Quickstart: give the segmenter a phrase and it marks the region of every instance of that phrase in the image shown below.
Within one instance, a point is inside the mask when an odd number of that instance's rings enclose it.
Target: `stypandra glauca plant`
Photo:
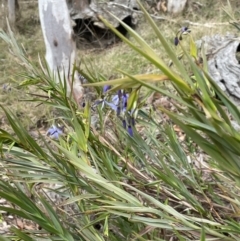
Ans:
[[[64,126],[63,133],[56,138],[52,139],[39,133],[39,137],[36,142],[10,110],[2,106],[13,132],[0,129],[1,163],[0,197],[6,200],[8,205],[0,204],[0,209],[12,215],[18,220],[28,221],[28,225],[21,228],[14,226],[5,234],[1,236],[0,240],[140,240],[239,240],[240,231],[238,222],[239,202],[239,133],[233,127],[229,115],[239,124],[239,109],[230,101],[209,76],[203,50],[199,53],[189,33],[177,44],[183,53],[184,64],[173,48],[172,43],[168,43],[145,9],[141,7],[145,17],[174,66],[170,68],[137,33],[119,20],[129,33],[130,39],[124,37],[102,18],[102,21],[110,28],[127,44],[163,73],[134,75],[120,71],[126,77],[109,81],[90,70],[82,73],[91,83],[99,94],[103,94],[103,99],[92,103],[88,100],[80,110],[72,99],[68,99],[64,85],[56,85],[43,60],[36,65],[29,61],[15,40],[11,32],[7,35],[2,31],[0,35],[9,45],[13,54],[20,60],[25,72],[20,75],[26,79],[19,86],[24,90],[29,86],[34,86],[41,93],[30,100],[59,110],[58,121]],[[155,111],[146,107],[147,97],[154,93],[167,97],[174,107],[174,112],[158,105]],[[130,133],[124,129],[123,120],[129,121],[132,116],[135,122]],[[182,142],[176,132],[176,126],[188,137]],[[190,51],[185,50],[182,45],[185,40],[190,42]],[[167,115],[171,121],[161,122],[160,118]],[[113,98],[120,89],[118,103]],[[169,88],[161,85],[162,80],[169,84]],[[204,63],[198,63],[198,53],[202,58]],[[120,114],[116,104],[121,105]]]

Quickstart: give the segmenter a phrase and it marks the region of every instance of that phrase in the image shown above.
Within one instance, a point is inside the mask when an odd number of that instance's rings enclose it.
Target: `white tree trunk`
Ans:
[[[187,3],[187,0],[168,0],[167,7],[167,11],[170,13],[176,14],[182,12],[184,9]]]
[[[74,40],[74,35],[73,31],[71,27],[71,22],[67,5],[65,0],[39,0],[39,12],[42,30],[44,38],[46,49],[46,60],[48,64],[51,71],[53,72],[56,82],[62,81],[66,80],[67,88],[68,95],[73,94],[74,98],[79,106],[83,93],[83,89],[80,82],[78,78],[78,73],[75,72],[73,77],[73,67],[75,62],[76,52],[76,44]],[[58,71],[60,74],[60,81],[58,75]]]
[[[16,6],[15,4],[15,0],[8,0],[8,15],[9,23],[13,26],[15,25],[16,19],[16,14],[15,9],[16,11],[15,6]]]

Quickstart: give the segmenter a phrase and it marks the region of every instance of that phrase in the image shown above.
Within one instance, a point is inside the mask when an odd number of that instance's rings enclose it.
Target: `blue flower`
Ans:
[[[120,100],[118,93],[117,95],[113,95],[110,103],[107,104],[114,110],[117,111],[117,107],[119,106]]]
[[[105,104],[110,107],[110,108],[116,112],[117,112],[118,106],[112,102],[109,102],[105,100],[103,100],[102,103],[103,103],[102,108],[103,108]]]
[[[122,90],[118,90],[118,94],[117,92],[119,99],[122,97]]]
[[[54,125],[52,125],[52,127],[48,129],[47,134],[46,132],[47,136],[49,136],[53,139],[58,140],[60,135],[64,134],[63,133],[63,130],[59,128]]]
[[[189,31],[188,27],[185,26],[181,28],[181,32],[183,33]]]
[[[112,102],[109,102],[105,100],[101,101],[103,102],[103,107],[105,103],[108,106],[118,114],[116,115],[120,115],[121,113],[125,113],[127,109],[127,102],[130,94],[122,93],[122,91],[118,91],[118,94],[113,95],[111,101]]]
[[[174,44],[176,47],[179,43],[179,38],[177,37],[176,36],[174,40]]]
[[[182,40],[182,36],[186,34],[188,34],[192,31],[186,26],[184,26],[180,28],[177,33],[176,37],[174,39],[174,45],[177,46],[178,46],[179,42]]]
[[[127,124],[125,119],[122,120],[123,128],[126,129]]]
[[[110,88],[111,90],[111,86],[109,85],[105,85],[103,88],[103,93],[106,93]]]
[[[132,136],[133,136],[133,128],[135,124],[135,120],[133,116],[135,109],[134,109],[127,111],[128,100],[130,95],[123,90],[118,90],[116,94],[112,96],[110,101],[107,101],[106,99],[107,97],[101,100],[96,102],[95,105],[97,105],[102,104],[102,108],[106,105],[116,112],[117,116],[121,119],[122,123],[124,129],[127,129],[129,135]],[[103,89],[103,93],[107,91],[110,87],[108,86],[104,86]]]
[[[129,125],[128,128],[128,133],[132,138],[133,136],[133,130],[131,125]]]
[[[124,93],[123,94],[122,98],[123,104],[123,111],[126,111],[127,107],[127,103],[129,96],[128,94]]]
[[[6,91],[11,91],[11,86],[8,82],[8,84],[3,84],[2,87],[3,91],[8,92]]]

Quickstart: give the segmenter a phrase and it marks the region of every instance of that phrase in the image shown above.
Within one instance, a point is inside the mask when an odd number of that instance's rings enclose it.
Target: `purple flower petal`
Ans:
[[[6,92],[7,91],[11,91],[11,87],[10,84],[3,84],[2,88],[4,92],[5,91]]]
[[[105,85],[103,88],[103,93],[106,93],[110,88],[111,90],[111,86],[109,85]]]
[[[182,27],[181,30],[183,34],[185,32],[188,31],[188,27],[184,26],[186,27]]]
[[[123,128],[126,129],[127,123],[126,125],[126,120],[122,120]]]
[[[53,139],[57,139],[55,140],[59,139],[59,136],[63,134],[63,133],[62,129],[59,128],[54,125],[50,128],[49,128],[46,134],[48,135],[46,136],[49,136]]]
[[[122,96],[122,90],[118,90],[118,93],[117,93],[119,100]]]
[[[127,108],[125,107],[127,107],[127,103],[129,95],[128,94],[124,94],[122,98],[123,100],[123,107]]]
[[[109,107],[115,111],[117,111],[118,106],[112,103],[105,101],[104,100],[104,104],[108,105]]]
[[[112,95],[112,103],[116,106],[120,105],[119,104],[119,100],[120,100],[118,95],[114,95],[113,97]]]
[[[132,138],[133,136],[133,130],[131,126],[129,124],[128,129],[128,133]]]
[[[179,41],[178,37],[175,37],[174,42],[174,44],[176,47],[179,43]]]
[[[123,106],[122,109],[123,107],[122,111],[125,112],[126,112],[127,108],[127,103],[129,96],[129,94],[125,94],[124,92],[122,99]]]

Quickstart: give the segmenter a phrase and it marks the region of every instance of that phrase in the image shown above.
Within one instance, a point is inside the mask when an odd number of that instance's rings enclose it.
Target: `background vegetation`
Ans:
[[[205,35],[211,35],[216,33],[223,34],[229,31],[237,34],[237,30],[228,25],[229,17],[224,13],[222,6],[227,6],[227,1],[207,1],[201,0],[202,8],[196,9],[190,4],[189,9],[183,15],[172,18],[166,16],[166,21],[155,20],[167,39],[172,43],[176,31],[188,20],[197,24],[191,26],[192,32],[194,39],[199,39]],[[83,61],[91,64],[94,70],[108,78],[119,75],[116,70],[120,68],[132,74],[158,71],[145,60],[137,55],[129,47],[122,43],[118,43],[106,49],[102,49],[86,48],[86,44],[79,44],[78,55],[78,61]],[[11,85],[12,89],[11,93],[2,91],[0,99],[1,103],[8,106],[14,105],[18,116],[23,121],[25,126],[29,128],[35,128],[36,122],[40,119],[51,119],[52,115],[46,107],[40,106],[39,109],[34,108],[31,102],[22,104],[20,100],[25,98],[26,94],[16,88],[17,84],[24,79],[18,74],[22,72],[22,66],[17,64],[15,58],[11,55],[5,42],[0,39],[0,48],[4,51],[1,51],[0,56],[1,63],[0,68],[1,74],[0,85]],[[44,57],[45,49],[38,14],[37,1],[20,1],[20,5],[22,14],[17,23],[17,28],[14,36],[19,44],[23,46],[27,56],[36,64],[38,61],[38,54]],[[163,59],[169,61],[157,39],[151,29],[147,25],[146,21],[140,17],[140,22],[137,27],[137,30],[156,52],[160,54]],[[0,27],[7,31],[6,20],[6,9],[1,8],[1,18]],[[238,1],[230,1],[237,18],[239,5]],[[147,5],[149,12],[154,13],[150,6],[155,6],[154,1],[147,1]],[[208,22],[210,27],[204,26]],[[84,68],[83,64],[80,68]]]
[[[186,37],[183,42],[187,53],[181,62],[175,56],[182,48],[173,46],[173,40],[179,28],[188,20],[192,22],[191,29],[193,39],[198,39],[205,35],[219,33],[224,34],[228,31],[239,33],[232,26],[227,24],[229,18],[223,10],[227,3],[203,1],[203,9],[192,9],[171,21],[156,21],[157,26],[146,16],[142,18],[136,32],[129,32],[129,44],[120,42],[107,49],[85,49],[81,44],[78,54],[82,72],[95,87],[87,87],[86,106],[81,110],[77,110],[75,104],[66,97],[64,88],[55,85],[50,76],[44,71],[46,67],[43,60],[44,48],[37,13],[37,2],[28,2],[22,5],[25,10],[19,23],[14,37],[2,35],[8,42],[1,40],[1,72],[1,131],[0,136],[2,160],[0,195],[6,202],[0,208],[4,212],[1,217],[14,227],[0,239],[7,240],[7,235],[11,241],[17,237],[21,240],[197,240],[239,240],[239,138],[239,134],[231,125],[232,118],[239,123],[239,111],[214,84],[207,74],[207,70],[194,61],[195,51],[193,42]],[[132,138],[122,125],[122,120],[109,108],[93,104],[104,96],[108,102],[116,91],[125,88],[130,95],[127,108],[131,110],[137,102],[138,114]],[[59,141],[53,141],[46,136],[46,131],[52,123],[59,124],[64,127],[64,134]],[[103,80],[123,78],[108,83],[115,87],[107,94],[102,92]],[[239,16],[237,2],[231,1],[235,16]],[[38,52],[40,54],[44,68],[39,65]],[[174,66],[170,69],[162,61],[166,63],[173,62]],[[198,86],[191,79],[194,74]],[[120,117],[129,119],[128,113]],[[128,44],[136,46],[135,51]],[[15,37],[18,45],[13,45]],[[161,79],[169,80],[162,84]],[[145,54],[138,49],[145,49]],[[137,73],[145,76],[136,77]],[[218,99],[224,103],[224,108]]]

